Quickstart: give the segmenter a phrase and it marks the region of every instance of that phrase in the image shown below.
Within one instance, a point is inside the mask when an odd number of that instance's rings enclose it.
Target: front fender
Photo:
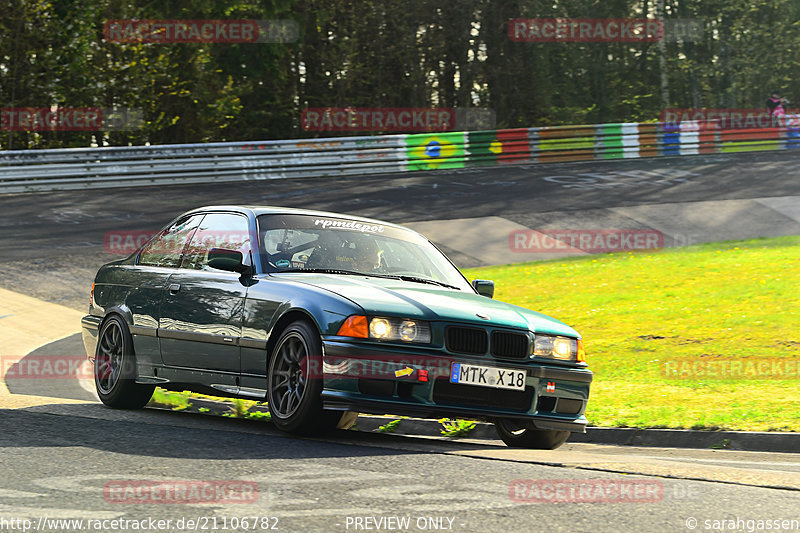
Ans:
[[[266,276],[255,278],[253,285],[249,287],[244,312],[241,342],[241,368],[243,374],[262,375],[266,372],[267,358],[271,347],[284,328],[290,323],[300,318],[306,318],[313,323],[321,335],[334,335],[347,317],[353,314],[363,314],[364,310],[352,301],[335,293],[309,285],[286,280],[280,280]]]

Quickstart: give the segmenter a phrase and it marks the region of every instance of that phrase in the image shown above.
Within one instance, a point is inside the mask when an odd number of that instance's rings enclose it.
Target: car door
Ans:
[[[157,235],[141,249],[134,265],[119,268],[115,273],[117,287],[126,291],[125,302],[132,319],[131,330],[138,363],[146,366],[161,365],[160,347],[157,336],[159,309],[169,277],[179,266],[183,250],[202,220],[203,215],[194,215],[181,218]]]
[[[179,268],[169,277],[165,294],[160,307],[159,334],[162,361],[166,366],[209,371],[215,374],[213,386],[230,392],[230,387],[216,386],[237,384],[240,368],[240,344],[244,303],[247,290],[246,281],[240,274],[214,269],[208,265],[208,252],[213,248],[224,248],[242,251],[249,262],[250,250],[249,224],[246,216],[235,213],[212,212],[206,214],[186,249]]]

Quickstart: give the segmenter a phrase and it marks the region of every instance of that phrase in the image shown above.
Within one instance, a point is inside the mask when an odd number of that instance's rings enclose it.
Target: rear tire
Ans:
[[[155,386],[135,383],[136,371],[136,363],[132,339],[127,325],[123,319],[118,316],[111,316],[103,324],[99,333],[93,371],[96,389],[99,398],[104,404],[113,408],[124,409],[138,409],[144,407],[149,401],[152,396]]]
[[[277,428],[285,432],[302,435],[318,435],[331,430],[336,427],[342,417],[342,411],[327,411],[323,409],[321,395],[323,387],[321,339],[316,329],[307,322],[302,320],[291,323],[281,334],[271,357],[268,374],[268,403],[272,421]]]
[[[538,429],[534,427],[533,423],[529,421],[510,419],[495,420],[495,426],[500,437],[506,445],[510,447],[534,449],[556,449],[569,439],[570,431]]]

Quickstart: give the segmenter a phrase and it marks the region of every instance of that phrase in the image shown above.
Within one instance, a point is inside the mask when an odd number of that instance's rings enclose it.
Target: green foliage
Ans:
[[[452,419],[444,418],[439,420],[443,427],[441,434],[447,437],[459,437],[466,436],[476,427],[476,422],[458,419]]]
[[[258,405],[265,406],[268,404],[264,403],[260,403],[250,400],[246,400],[238,398],[234,398],[230,400],[231,406],[231,411],[223,414],[223,416],[235,418],[263,419],[270,420],[270,413],[266,412],[254,411],[251,412],[250,409]]]
[[[254,411],[252,412],[248,412],[245,414],[245,418],[258,420],[271,421],[271,413],[266,411],[262,412],[263,411]]]
[[[393,433],[397,428],[401,421],[401,419],[397,419],[389,422],[379,427],[374,431],[381,433]]]
[[[243,418],[249,409],[249,405],[248,405],[246,400],[235,398],[231,400],[232,408],[232,413],[226,413],[226,416],[231,416],[235,418]]]
[[[602,426],[654,427],[749,430],[800,430],[800,401],[797,396],[797,378],[788,371],[771,379],[754,379],[742,374],[723,379],[667,374],[667,364],[674,361],[755,360],[796,361],[800,355],[800,293],[797,289],[796,266],[800,260],[800,236],[705,244],[640,253],[615,253],[469,270],[468,278],[494,279],[497,288],[495,298],[545,313],[575,327],[582,334],[590,368],[595,373],[586,415],[591,424]]]
[[[178,411],[188,409],[193,404],[189,401],[191,392],[185,391],[179,393],[165,390],[160,388],[156,388],[149,405],[158,405],[172,408],[172,410]]]

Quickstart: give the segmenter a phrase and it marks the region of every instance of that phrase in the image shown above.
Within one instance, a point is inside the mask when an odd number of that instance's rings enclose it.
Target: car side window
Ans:
[[[180,267],[185,269],[202,270],[215,270],[208,266],[208,252],[213,248],[220,248],[240,251],[246,259],[250,252],[249,223],[246,217],[238,214],[220,213],[209,213],[204,219],[195,233],[187,249]]]
[[[137,264],[141,265],[177,268],[180,262],[181,255],[186,244],[202,220],[204,215],[200,214],[179,220],[148,243],[140,253]]]

